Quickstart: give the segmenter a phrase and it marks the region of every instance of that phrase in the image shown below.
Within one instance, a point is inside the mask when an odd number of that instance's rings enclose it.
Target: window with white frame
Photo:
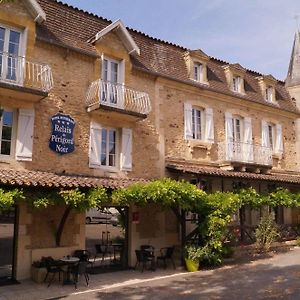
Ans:
[[[199,82],[203,82],[203,67],[201,63],[194,63],[194,70],[193,79]]]
[[[238,116],[233,116],[232,119],[232,134],[233,142],[241,142],[242,140],[242,118]]]
[[[267,88],[265,90],[265,100],[269,102],[273,102],[273,87],[271,86],[267,86]]]
[[[31,161],[32,159],[33,140],[34,122],[34,109],[17,109],[4,108],[3,111],[0,123],[0,157],[6,159],[10,158],[11,159],[15,158],[16,160],[25,161]]]
[[[21,50],[21,38],[22,36],[20,31],[15,29],[10,28],[6,26],[0,25],[0,79],[10,81],[20,81],[22,76],[23,59],[20,56],[22,55]]]
[[[213,114],[213,110],[210,108],[206,108],[194,107],[189,103],[184,103],[184,113],[185,139],[190,140],[196,140],[203,141],[209,143],[214,143],[214,133]]]
[[[192,127],[193,139],[202,140],[204,139],[204,110],[202,109],[196,108],[198,109],[194,108],[192,110]]]
[[[116,167],[117,163],[116,159],[117,151],[117,130],[112,128],[102,128],[101,143],[101,165],[103,166]]]
[[[112,170],[119,170],[130,171],[132,168],[132,130],[127,128],[112,128],[104,126],[92,121],[90,131],[90,145],[89,164],[91,168],[108,168]]]
[[[273,153],[277,154],[281,154],[283,151],[283,144],[282,125],[280,124],[276,124],[269,122],[267,122],[263,120],[262,123],[262,146],[267,147],[271,149]]]
[[[12,155],[13,151],[13,143],[15,140],[13,139],[15,131],[15,114],[13,110],[3,110],[3,112],[1,120],[1,128],[0,132],[1,136],[0,151],[1,156],[8,156]]]
[[[241,91],[241,77],[239,76],[233,76],[232,81],[232,87],[233,91],[240,93]]]

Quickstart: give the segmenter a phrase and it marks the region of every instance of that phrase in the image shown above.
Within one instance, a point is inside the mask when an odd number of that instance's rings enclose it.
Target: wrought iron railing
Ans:
[[[272,149],[268,147],[246,143],[240,142],[230,142],[226,141],[218,144],[218,159],[222,161],[239,162],[249,163],[261,165],[267,165],[269,166],[273,164],[272,155]]]
[[[127,87],[122,84],[105,81],[100,79],[91,83],[87,93],[86,99],[86,103],[88,107],[96,105],[101,105],[113,107],[124,110],[138,113],[143,114],[148,114],[151,110],[151,105],[148,93],[138,91]]]
[[[20,56],[14,56],[8,53],[0,52],[0,82],[3,82],[11,84],[40,90],[44,92],[48,92],[53,86],[53,80],[52,73],[51,69],[49,65],[43,64],[27,61],[24,57]]]

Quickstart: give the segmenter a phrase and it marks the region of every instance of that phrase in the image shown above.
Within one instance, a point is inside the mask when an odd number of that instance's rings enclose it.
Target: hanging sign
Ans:
[[[60,154],[66,154],[70,153],[74,151],[74,140],[73,133],[75,125],[75,121],[68,115],[58,113],[51,118],[52,126],[52,131],[51,136],[49,141],[49,145],[50,149]]]

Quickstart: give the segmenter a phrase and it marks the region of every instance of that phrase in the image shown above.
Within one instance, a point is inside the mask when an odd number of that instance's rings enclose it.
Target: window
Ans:
[[[4,80],[13,81],[17,81],[21,80],[21,73],[20,73],[23,60],[20,58],[20,54],[21,34],[19,31],[5,27],[0,25],[0,78]]]
[[[5,110],[4,110],[2,115],[1,122],[1,134],[0,153],[1,155],[10,156],[12,153],[13,140],[14,120],[15,117],[13,111]]]
[[[242,122],[241,118],[237,117],[233,117],[232,120],[232,137],[234,142],[241,142],[242,138]]]
[[[233,91],[237,92],[241,92],[241,77],[239,76],[233,76],[232,82],[233,86]]]
[[[203,139],[204,125],[204,114],[203,110],[201,110],[193,108],[192,111],[192,127],[193,139],[201,140]]]
[[[116,159],[117,139],[117,133],[116,129],[108,129],[104,128],[102,129],[101,142],[101,165],[103,166],[116,167]]]
[[[205,108],[205,109],[197,107],[193,107],[190,103],[184,103],[184,134],[186,140],[200,140],[204,142],[210,143],[214,143],[214,132],[213,111],[211,108]]]
[[[273,152],[273,153],[277,153],[279,154],[283,153],[283,144],[282,125],[280,124],[274,124],[263,120],[262,123],[262,146],[270,148]]]
[[[275,125],[271,124],[266,125],[268,126],[268,147],[274,150],[274,144],[275,146],[274,139],[274,126]]]
[[[103,127],[99,124],[91,121],[90,136],[89,166],[92,168],[108,168],[112,171],[116,171],[120,169],[124,171],[132,171],[132,129],[126,128],[122,128],[118,129],[114,128]]]
[[[199,82],[203,82],[203,69],[202,64],[198,63],[194,63],[194,80],[198,81]]]
[[[273,102],[273,88],[272,86],[268,86],[265,91],[265,100],[269,102]]]

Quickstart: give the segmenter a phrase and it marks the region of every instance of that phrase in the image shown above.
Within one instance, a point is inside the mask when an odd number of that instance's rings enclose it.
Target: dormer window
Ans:
[[[199,49],[197,50],[187,51],[185,54],[184,58],[186,63],[188,74],[189,79],[193,80],[195,82],[203,84],[210,84],[208,83],[207,74],[207,63],[209,60],[209,56],[207,56],[204,52]]]
[[[239,76],[233,76],[232,83],[233,92],[234,91],[240,93],[241,91],[241,77]]]
[[[243,94],[245,94],[244,80],[246,72],[246,71],[243,67],[238,64],[229,64],[231,65],[227,65],[223,66],[227,83],[230,90],[236,93]]]
[[[198,63],[194,63],[194,80],[198,81],[199,82],[203,82],[203,68],[202,64]]]
[[[267,88],[265,90],[265,100],[269,102],[273,102],[273,87],[271,86],[267,86]]]

